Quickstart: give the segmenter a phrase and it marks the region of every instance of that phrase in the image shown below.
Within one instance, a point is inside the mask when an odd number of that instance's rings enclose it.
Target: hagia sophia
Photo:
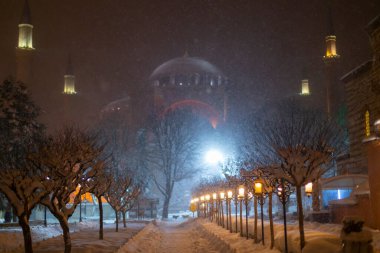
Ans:
[[[380,228],[380,184],[374,180],[380,177],[380,64],[380,15],[370,22],[366,29],[368,34],[374,57],[341,77],[337,75],[336,69],[340,61],[339,50],[331,19],[330,29],[326,32],[325,41],[325,54],[319,59],[325,63],[325,83],[323,87],[324,101],[317,101],[322,104],[326,114],[333,118],[343,115],[348,132],[349,151],[337,161],[335,177],[321,182],[322,189],[333,190],[339,194],[339,189],[350,189],[350,193],[360,188],[356,195],[351,195],[352,201],[350,211],[343,204],[339,204],[339,197],[333,204],[332,210],[336,210],[334,219],[338,220],[344,214],[356,213],[360,210],[371,210],[371,208],[357,208],[372,206],[373,213],[364,214],[369,224]],[[184,107],[190,107],[206,117],[214,128],[224,124],[228,124],[230,109],[229,98],[229,91],[233,84],[218,67],[204,59],[191,56],[186,52],[183,56],[168,60],[152,71],[149,79],[150,98],[143,105],[139,104],[133,96],[128,96],[108,103],[97,114],[99,119],[116,114],[121,115],[128,124],[132,124],[132,129],[137,132],[152,111],[164,111]],[[85,113],[80,96],[76,89],[75,65],[68,54],[66,72],[62,78],[62,90],[55,108],[44,108],[44,102],[45,96],[41,93],[45,88],[34,84],[33,68],[39,68],[33,64],[33,59],[38,48],[33,46],[33,26],[29,4],[26,0],[19,25],[19,34],[16,55],[17,66],[16,73],[16,79],[24,82],[43,111],[42,120],[49,126],[53,126],[82,121]],[[309,79],[302,79],[300,83],[299,99],[313,99],[313,90],[309,85]]]

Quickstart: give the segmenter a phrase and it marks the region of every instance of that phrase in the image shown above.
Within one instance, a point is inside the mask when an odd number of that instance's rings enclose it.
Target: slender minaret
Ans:
[[[61,117],[66,124],[74,124],[78,123],[80,119],[79,114],[78,101],[77,93],[75,87],[75,78],[72,61],[70,53],[67,60],[66,70],[64,76],[64,83],[62,95],[62,117]]]
[[[75,77],[73,69],[70,55],[69,54],[68,60],[66,72],[64,76],[64,87],[63,94],[70,95],[74,95],[76,94],[75,85]]]
[[[326,50],[325,54],[323,58],[325,64],[326,78],[326,85],[325,89],[326,103],[326,111],[329,117],[334,117],[338,111],[341,103],[342,95],[342,90],[339,86],[337,77],[336,70],[340,56],[337,52],[336,41],[336,36],[334,31],[332,14],[331,7],[331,1],[328,1],[328,21],[327,34],[325,37]]]
[[[301,92],[298,94],[302,96],[307,96],[311,95],[310,89],[309,85],[308,72],[306,68],[306,66],[304,66],[302,70],[301,88]]]
[[[25,0],[23,12],[18,27],[19,28],[18,45],[16,48],[17,67],[16,74],[17,80],[21,81],[30,87],[32,71],[33,52],[35,49],[33,46],[33,26],[31,20],[31,13],[29,4],[28,0]]]

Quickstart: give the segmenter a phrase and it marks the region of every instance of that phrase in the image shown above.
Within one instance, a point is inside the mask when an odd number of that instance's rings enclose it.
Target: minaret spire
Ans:
[[[327,9],[328,7],[327,14],[327,35],[325,36],[326,50],[324,57],[325,61],[328,60],[335,59],[340,57],[337,53],[336,41],[336,37],[334,29],[332,11],[331,0],[327,0]]]
[[[328,12],[327,15],[327,28],[328,34],[327,32],[326,36],[332,35],[335,35],[333,20],[332,11],[331,0],[328,0],[327,3]]]
[[[20,22],[18,26],[19,28],[19,32],[18,47],[19,49],[28,50],[33,50],[33,26],[31,20],[31,13],[29,4],[28,0],[25,0],[22,15],[20,19]]]
[[[28,0],[25,0],[24,5],[23,12],[20,20],[20,24],[32,24],[31,19],[31,15],[30,6]]]

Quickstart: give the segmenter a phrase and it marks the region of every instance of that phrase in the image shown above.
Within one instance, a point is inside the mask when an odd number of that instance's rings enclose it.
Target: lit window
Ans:
[[[370,124],[370,114],[369,110],[366,110],[365,113],[365,136],[368,137],[369,137],[371,133]]]

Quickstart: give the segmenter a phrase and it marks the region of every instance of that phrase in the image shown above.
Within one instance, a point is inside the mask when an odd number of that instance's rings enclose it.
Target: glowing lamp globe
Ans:
[[[227,198],[230,199],[233,197],[233,194],[231,190],[230,189],[227,193]]]
[[[309,197],[311,196],[313,191],[312,188],[312,182],[311,182],[305,185],[305,192],[308,197]]]
[[[245,189],[244,186],[239,186],[238,191],[238,198],[243,198],[245,193]]]
[[[261,195],[263,192],[263,181],[259,179],[258,179],[254,182],[254,186],[255,194],[257,195]]]

